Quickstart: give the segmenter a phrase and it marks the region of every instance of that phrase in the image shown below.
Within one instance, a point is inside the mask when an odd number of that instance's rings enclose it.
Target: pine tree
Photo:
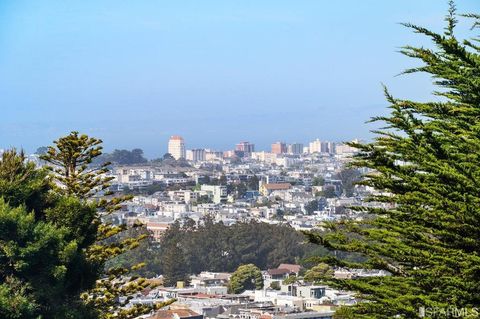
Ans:
[[[360,183],[380,191],[369,200],[382,204],[384,208],[354,208],[360,213],[365,213],[364,220],[325,225],[330,230],[324,233],[309,233],[310,240],[335,250],[344,250],[363,254],[368,260],[363,264],[352,265],[333,258],[327,259],[331,264],[389,270],[393,276],[350,280],[335,280],[332,284],[359,292],[359,296],[369,301],[339,312],[337,318],[419,318],[419,307],[470,309],[480,306],[480,195],[480,55],[479,38],[460,40],[455,33],[458,16],[451,1],[446,21],[446,27],[442,35],[412,24],[404,24],[415,32],[427,36],[434,44],[434,48],[404,46],[402,53],[421,62],[421,66],[407,70],[405,74],[420,72],[430,75],[437,89],[433,94],[438,98],[432,102],[419,102],[395,98],[385,89],[391,111],[389,115],[372,119],[384,123],[384,128],[377,130],[375,141],[366,144],[350,143],[361,151],[354,159],[352,166],[372,169]],[[477,20],[474,28],[479,26],[479,15],[467,15]]]
[[[97,209],[93,223],[97,224],[95,239],[86,249],[89,263],[103,266],[106,262],[120,255],[137,247],[148,235],[142,234],[135,237],[125,237],[120,235],[127,229],[125,225],[117,226],[101,222],[102,218],[118,209],[121,203],[131,198],[130,196],[112,197],[109,188],[112,177],[106,177],[110,163],[104,163],[92,168],[92,162],[102,154],[101,140],[76,132],[71,133],[54,142],[55,146],[48,147],[47,153],[40,158],[51,164],[48,168],[53,174],[53,178],[58,185],[57,193],[75,197],[86,205],[93,205]],[[82,295],[85,303],[98,311],[100,318],[133,318],[164,306],[169,303],[159,303],[152,306],[142,305],[136,305],[127,309],[123,307],[129,302],[133,294],[151,286],[149,282],[144,278],[129,275],[130,272],[144,266],[143,262],[127,268],[121,267],[112,267],[106,270],[97,281],[95,287]],[[80,213],[77,217],[81,218],[82,214]]]
[[[88,235],[97,232],[92,219],[95,209],[88,205],[83,205],[75,198],[57,196],[52,191],[52,185],[46,171],[36,168],[34,164],[26,161],[25,153],[12,150],[7,150],[0,159],[0,318],[96,318],[95,311],[82,302],[79,295],[94,284],[98,269],[87,261],[84,250],[92,241],[93,237]],[[71,214],[80,210],[83,216],[80,220]],[[78,231],[83,231],[82,236],[78,236]]]
[[[189,272],[187,263],[183,247],[186,244],[182,242],[182,236],[180,224],[177,220],[176,222],[172,224],[162,238],[161,244],[162,254],[162,258],[161,262],[163,273],[163,285],[167,287],[170,286],[175,286],[180,281],[188,282]]]

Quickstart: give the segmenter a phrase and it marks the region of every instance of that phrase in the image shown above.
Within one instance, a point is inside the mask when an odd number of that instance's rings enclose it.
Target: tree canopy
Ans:
[[[259,268],[253,264],[248,264],[239,266],[235,272],[231,276],[229,284],[229,291],[232,293],[239,294],[247,290],[257,290],[262,289],[264,284],[262,274]]]
[[[215,223],[212,218],[207,217],[200,223],[196,223],[192,220],[187,220],[183,224],[175,223],[166,231],[159,244],[159,253],[162,257],[159,271],[164,275],[167,285],[172,285],[179,280],[183,280],[192,274],[197,274],[203,271],[232,272],[243,264],[253,264],[262,269],[275,268],[282,263],[294,263],[317,252],[315,245],[305,244],[305,237],[286,224],[275,225],[255,222],[241,222],[228,226],[221,223]]]
[[[93,243],[98,225],[95,220],[95,207],[87,203],[83,204],[75,197],[59,195],[51,181],[47,171],[43,169],[37,169],[33,163],[27,162],[23,153],[11,149],[2,154],[0,162],[0,313],[2,318],[96,318],[96,311],[81,301],[80,295],[93,286],[101,270],[101,265],[89,262],[85,249]]]
[[[133,265],[129,268],[121,267],[110,267],[103,272],[103,267],[107,261],[125,252],[138,247],[140,241],[144,240],[148,235],[143,233],[136,236],[122,236],[127,227],[123,225],[117,226],[102,222],[102,218],[108,215],[120,207],[120,203],[131,198],[127,196],[119,197],[111,197],[108,190],[112,178],[104,175],[108,170],[108,162],[92,168],[91,163],[102,154],[101,140],[77,132],[73,132],[68,135],[54,142],[55,146],[49,146],[47,154],[40,157],[51,165],[46,168],[52,173],[53,178],[59,186],[55,188],[56,193],[74,198],[83,206],[68,207],[66,215],[57,212],[53,215],[60,221],[67,221],[72,232],[80,238],[89,238],[83,250],[88,264],[94,265],[102,271],[96,273],[95,285],[81,294],[84,303],[94,309],[100,318],[134,318],[164,305],[160,303],[152,306],[139,304],[134,305],[128,308],[123,307],[129,302],[129,296],[150,286],[146,279],[128,275],[131,271],[143,266],[143,263]],[[84,230],[79,223],[71,224],[86,219],[87,224]],[[85,214],[83,207],[93,208],[93,213]],[[126,297],[125,301],[120,301],[122,297]]]
[[[361,253],[369,259],[361,267],[387,269],[393,276],[333,281],[332,283],[344,288],[358,291],[368,302],[358,304],[347,312],[337,314],[343,318],[417,318],[420,307],[445,309],[451,307],[470,310],[480,304],[480,198],[478,194],[480,178],[480,57],[479,38],[458,39],[455,32],[458,21],[454,5],[451,1],[444,32],[439,33],[411,24],[404,25],[430,39],[434,46],[430,48],[406,46],[400,52],[419,61],[420,66],[404,71],[405,74],[422,72],[430,75],[436,88],[434,102],[421,102],[395,98],[385,89],[390,115],[375,117],[373,121],[383,122],[383,128],[375,131],[376,137],[372,143],[349,143],[360,150],[351,167],[368,168],[372,171],[359,183],[380,190],[369,200],[385,204],[382,208],[355,208],[369,215],[362,220],[327,225],[329,231],[323,234],[309,233],[311,241],[320,243],[330,248]],[[345,262],[329,258],[330,263],[345,266]],[[475,19],[477,28],[480,15],[467,15]]]
[[[143,164],[149,161],[144,157],[144,153],[142,149],[136,148],[129,151],[130,150],[120,149],[122,150],[116,149],[110,153],[104,153],[100,156],[94,159],[92,163],[99,165],[103,164],[107,162],[116,164],[121,165],[126,165]]]

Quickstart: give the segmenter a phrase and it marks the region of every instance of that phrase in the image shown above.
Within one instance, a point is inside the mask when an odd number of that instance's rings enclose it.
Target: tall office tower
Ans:
[[[324,142],[321,142],[321,153],[328,153],[333,154],[335,151],[335,143],[326,141],[322,141]]]
[[[337,143],[332,142],[328,142],[328,150],[330,154],[335,154],[336,144]]]
[[[314,141],[309,143],[309,153],[311,154],[316,153],[320,153],[321,151],[321,141],[318,139],[317,139]]]
[[[287,147],[285,143],[281,142],[276,142],[271,145],[271,153],[278,154],[288,153],[287,152]]]
[[[254,144],[247,142],[244,141],[237,144],[235,150],[238,151],[246,153],[253,153],[255,150]]]
[[[180,136],[175,135],[170,137],[168,144],[168,153],[169,153],[177,160],[181,158],[185,158],[186,156],[185,146],[184,139]]]
[[[329,142],[324,141],[322,142],[321,143],[321,153],[329,153]]]
[[[295,143],[288,145],[288,153],[291,154],[301,154],[303,153],[304,145],[301,143]]]

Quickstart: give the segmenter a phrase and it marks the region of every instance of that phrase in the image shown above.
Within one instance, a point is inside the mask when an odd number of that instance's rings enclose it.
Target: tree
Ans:
[[[239,266],[237,270],[233,273],[230,279],[229,287],[229,291],[235,294],[239,294],[246,290],[259,290],[263,288],[263,279],[262,274],[259,268],[252,264],[245,265]]]
[[[244,184],[246,183],[241,182],[237,184],[234,184],[235,194],[236,192],[236,198],[243,198],[248,190],[247,185]]]
[[[326,198],[332,198],[337,197],[335,190],[335,187],[330,185],[326,185],[328,186],[324,186],[324,190],[321,193],[322,196]]]
[[[258,190],[259,188],[259,179],[255,174],[254,176],[248,179],[248,185],[247,183],[248,189],[253,190]]]
[[[43,155],[47,153],[48,149],[46,146],[40,146],[42,147],[38,147],[35,153],[37,155]]]
[[[320,282],[323,280],[329,279],[333,277],[334,273],[333,269],[327,264],[325,263],[321,263],[317,265],[306,271],[304,278],[305,281],[310,282]]]
[[[314,178],[313,177],[312,184],[314,186],[321,186],[325,185],[325,181],[323,177],[319,176]]]
[[[43,210],[52,205],[52,199],[49,193],[52,185],[46,170],[40,170],[36,169],[35,164],[31,162],[26,162],[26,157],[23,151],[18,152],[14,149],[5,151],[1,156],[0,167],[0,196],[4,198],[10,206],[15,207],[25,205],[28,211],[34,211],[37,217],[40,218]]]
[[[203,204],[213,203],[212,199],[207,195],[202,195],[198,197],[195,203],[196,205]]]
[[[168,160],[175,161],[175,158],[169,153],[165,153],[163,156],[163,160]]]
[[[107,196],[112,195],[108,190],[112,178],[103,176],[108,170],[108,162],[95,167],[90,166],[94,159],[102,154],[101,140],[74,132],[54,142],[55,146],[50,146],[46,155],[40,156],[43,160],[51,164],[48,168],[59,186],[55,189],[58,194],[70,196],[80,201],[84,205],[92,205],[96,208],[94,216],[90,216],[90,223],[95,226],[93,235],[94,239],[85,247],[85,253],[90,264],[103,267],[107,261],[137,247],[140,241],[146,238],[146,233],[135,237],[120,238],[126,226],[116,226],[104,223],[100,223],[101,219],[119,208],[120,203],[131,197],[114,197],[99,199],[100,195]],[[143,266],[143,264],[136,264],[129,269],[121,267],[113,267],[97,274],[98,279],[94,288],[81,295],[85,303],[98,311],[100,318],[133,318],[165,305],[166,304],[157,304],[152,307],[145,305],[136,305],[127,309],[123,307],[129,302],[128,296],[140,291],[150,286],[146,279],[128,276],[129,272]],[[72,217],[73,220],[86,217],[80,208]],[[59,220],[66,220],[60,214],[55,213]],[[127,297],[125,301],[120,302],[120,297]],[[69,225],[74,229],[78,225]],[[79,235],[85,235],[81,231]]]
[[[218,180],[218,185],[227,185],[227,179],[225,175],[226,174],[222,174]]]
[[[189,273],[188,267],[182,247],[180,228],[178,221],[170,227],[170,231],[163,236],[161,245],[163,253],[163,257],[161,263],[164,278],[163,282],[164,286],[175,286],[178,281],[187,281]]]
[[[57,182],[63,186],[58,189],[58,191],[67,195],[73,195],[83,200],[91,197],[99,191],[107,189],[113,177],[102,177],[108,170],[109,163],[104,163],[98,167],[91,167],[90,165],[94,159],[102,154],[101,140],[95,138],[91,138],[86,135],[81,135],[77,132],[72,132],[67,136],[63,137],[54,142],[55,146],[49,146],[46,154],[40,156],[41,159],[51,164],[52,166],[47,167],[54,175]]]
[[[148,162],[148,160],[144,158],[143,150],[136,148],[131,151],[125,150],[114,150],[112,154],[107,154],[107,160],[122,165],[140,164]]]
[[[308,215],[312,215],[314,212],[318,210],[319,204],[318,200],[311,200],[306,206],[305,204],[305,209]]]
[[[168,282],[173,285],[177,281],[202,271],[225,272],[233,272],[242,264],[253,264],[262,269],[273,268],[282,263],[293,263],[319,248],[315,245],[304,243],[305,237],[290,226],[283,224],[273,225],[265,223],[251,222],[239,222],[229,226],[215,220],[209,216],[205,216],[201,222],[197,224],[193,221],[186,220],[179,229],[175,224],[167,230],[160,240],[160,250],[156,253],[162,256],[162,268],[164,277],[177,278]]]
[[[280,283],[277,281],[273,281],[272,283],[271,281],[270,287],[271,289],[276,290],[280,290],[281,288]]]
[[[480,114],[480,48],[474,44],[479,39],[467,40],[458,39],[455,34],[457,19],[452,1],[443,34],[439,34],[422,27],[410,24],[404,25],[428,37],[434,44],[433,48],[405,46],[401,53],[420,61],[421,65],[403,73],[423,72],[431,76],[436,87],[434,94],[438,99],[433,102],[419,102],[395,98],[385,89],[391,111],[389,115],[377,117],[372,120],[383,122],[383,129],[377,130],[375,141],[366,144],[349,143],[361,151],[354,159],[352,167],[372,169],[359,184],[379,189],[382,193],[372,196],[371,200],[387,204],[390,208],[354,208],[370,215],[362,220],[329,225],[329,231],[323,234],[309,233],[311,241],[323,244],[331,249],[359,252],[368,258],[363,267],[388,270],[393,276],[336,281],[340,287],[358,291],[369,302],[358,304],[342,315],[343,318],[418,318],[418,307],[470,309],[480,304],[480,256],[480,198],[477,193],[480,182],[480,137],[478,133]],[[331,258],[331,264],[349,265]],[[468,15],[475,19],[478,28],[480,15]]]
[[[290,285],[295,283],[298,282],[299,278],[295,275],[292,275],[288,276],[288,277],[284,279],[282,283],[286,285]]]
[[[95,208],[88,204],[84,205],[74,198],[56,195],[46,169],[37,169],[33,163],[26,161],[25,155],[14,150],[8,150],[2,154],[0,161],[0,311],[1,318],[96,318],[95,310],[84,304],[80,298],[81,293],[93,286],[99,269],[96,264],[89,263],[84,250],[93,241],[97,226],[93,219]],[[82,212],[82,216],[76,216],[76,212]],[[47,284],[50,289],[44,289]]]
[[[343,169],[337,174],[337,178],[341,180],[342,182],[342,186],[346,197],[352,197],[354,193],[354,189],[355,185],[360,179],[361,175],[358,169],[352,168],[345,168],[347,169]]]

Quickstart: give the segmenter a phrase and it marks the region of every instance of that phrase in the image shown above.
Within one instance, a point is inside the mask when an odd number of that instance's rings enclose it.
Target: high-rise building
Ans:
[[[237,144],[235,150],[238,151],[246,153],[253,153],[255,150],[254,144],[253,144],[249,142],[244,141]]]
[[[321,151],[321,141],[318,139],[316,139],[316,140],[309,143],[309,153],[311,154],[316,153],[320,153]]]
[[[288,145],[288,153],[291,154],[301,154],[303,153],[304,145],[301,143],[295,143]]]
[[[335,151],[335,143],[326,141],[321,141],[317,138],[316,140],[309,143],[309,153],[328,153],[333,154]]]
[[[170,137],[168,144],[168,153],[169,153],[177,160],[181,158],[186,158],[186,154],[185,147],[184,139],[180,136],[175,135]]]
[[[327,142],[328,146],[328,153],[333,154],[335,153],[336,143],[332,142]]]
[[[287,147],[285,143],[281,142],[276,142],[271,145],[271,152],[275,154],[280,154],[287,153]]]
[[[191,150],[187,150],[186,153],[186,159],[192,161],[196,162],[199,161],[205,161],[206,157],[206,150],[204,149],[193,149]]]

